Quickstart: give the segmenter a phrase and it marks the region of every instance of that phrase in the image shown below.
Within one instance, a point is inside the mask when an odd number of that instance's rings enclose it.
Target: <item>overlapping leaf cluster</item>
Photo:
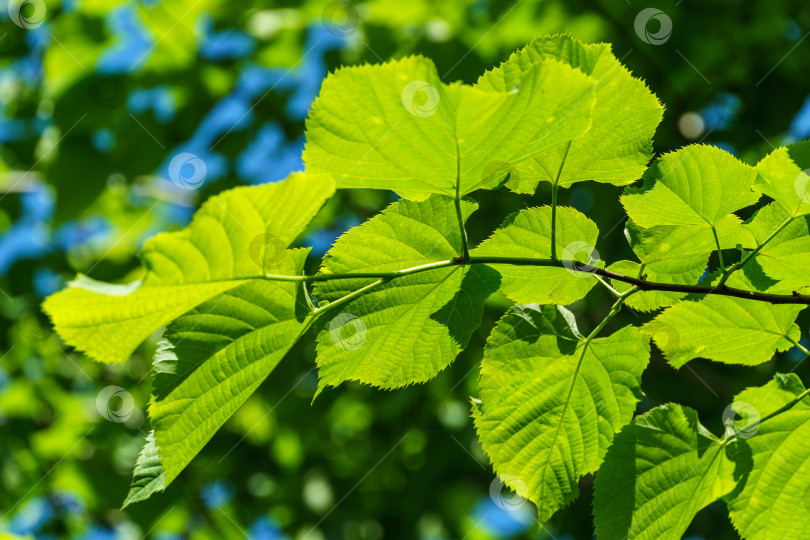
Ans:
[[[321,391],[351,379],[389,390],[427,381],[451,363],[480,324],[485,300],[498,289],[515,302],[487,339],[473,414],[479,438],[495,469],[510,487],[536,504],[541,524],[576,497],[580,477],[597,472],[594,513],[598,538],[680,538],[698,510],[720,498],[727,502],[733,523],[747,539],[799,538],[810,522],[808,448],[804,443],[810,402],[798,377],[779,375],[768,385],[743,391],[729,411],[755,411],[758,417],[742,427],[731,418],[721,438],[702,427],[694,410],[672,403],[634,417],[653,341],[675,368],[697,358],[755,366],[800,343],[799,312],[808,305],[810,258],[810,142],[778,149],[752,168],[716,146],[694,145],[660,157],[650,166],[652,138],[664,110],[642,81],[633,77],[604,44],[584,45],[564,35],[537,39],[471,86],[441,81],[430,59],[411,57],[378,65],[343,68],[326,79],[307,121],[306,170],[278,184],[236,189],[209,199],[184,231],[156,236],[143,247],[144,278],[130,285],[101,284],[82,276],[44,304],[63,340],[99,361],[122,362],[152,333],[165,326],[153,364],[153,388],[149,411],[153,429],[137,463],[128,505],[166,487],[302,337],[315,336]],[[391,189],[404,198],[337,240],[314,276],[302,273],[308,250],[293,246],[335,188]],[[577,210],[556,205],[557,190],[588,180],[628,187],[641,177],[641,185],[625,188],[620,200],[627,213],[626,236],[638,260],[604,263],[597,258],[598,226]],[[470,193],[498,188],[533,194],[540,182],[551,183],[552,205],[518,211],[479,246],[469,246],[464,226],[478,208]],[[582,336],[567,305],[582,299],[594,286],[606,286],[617,300],[594,331]],[[654,315],[648,323],[601,335],[606,325],[625,305]],[[745,223],[736,213],[752,206],[757,212]]]

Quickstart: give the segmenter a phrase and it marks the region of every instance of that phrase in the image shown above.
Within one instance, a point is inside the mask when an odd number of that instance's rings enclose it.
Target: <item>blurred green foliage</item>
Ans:
[[[506,305],[495,296],[487,303],[483,325],[455,363],[427,385],[387,393],[348,383],[311,401],[316,385],[313,348],[298,346],[165,494],[121,512],[118,508],[128,490],[131,469],[148,427],[145,417],[154,340],[123,366],[102,366],[64,348],[37,307],[42,297],[79,271],[104,281],[132,281],[138,245],[156,231],[180,227],[205,197],[243,182],[275,181],[297,167],[306,109],[327,69],[418,53],[433,58],[443,79],[470,82],[538,34],[566,31],[584,42],[609,41],[615,53],[668,107],[654,143],[659,154],[696,140],[724,146],[751,164],[777,145],[810,135],[805,76],[809,68],[810,5],[784,0],[625,3],[617,0],[427,1],[372,0],[352,5],[321,1],[223,2],[212,0],[48,0],[23,6],[22,15],[37,23],[32,10],[44,5],[42,24],[28,29],[4,3],[0,21],[0,222],[0,539],[10,531],[42,538],[412,538],[591,538],[590,479],[581,482],[582,497],[538,531],[527,506],[500,490],[474,436],[469,414],[483,342]],[[719,433],[722,408],[744,387],[766,382],[774,371],[807,373],[802,357],[789,352],[757,368],[723,366],[700,360],[676,372],[657,356],[643,377],[648,394],[642,408],[675,399],[700,411],[702,422]],[[561,192],[561,202],[585,212],[603,231],[598,249],[616,259],[629,258],[615,187],[592,184]],[[380,192],[345,191],[321,213],[312,237],[322,253],[338,233],[376,213],[389,202]],[[544,186],[532,197],[504,191],[483,198],[470,240],[480,242],[512,211],[550,200]],[[181,190],[167,180],[167,162],[179,151],[204,152],[209,176],[199,191]],[[672,32],[662,44],[649,43],[633,25],[643,7],[658,7],[672,21]],[[709,507],[695,519],[689,534],[710,539],[737,538],[721,508]],[[123,388],[135,405],[125,422],[106,421],[96,398],[109,385]],[[587,332],[609,307],[610,297],[599,288],[572,307]],[[644,315],[627,314],[610,326],[645,323]],[[123,411],[124,400],[102,406]]]

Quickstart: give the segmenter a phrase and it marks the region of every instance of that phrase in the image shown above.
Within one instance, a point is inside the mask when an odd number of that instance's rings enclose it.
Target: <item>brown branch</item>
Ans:
[[[520,259],[505,257],[471,257],[471,263],[494,264],[509,264],[521,266],[544,266],[557,267],[561,266],[584,272],[595,274],[607,278],[637,286],[641,291],[654,291],[727,296],[767,302],[773,304],[795,304],[810,305],[810,295],[803,295],[794,291],[792,294],[777,294],[752,291],[730,287],[725,285],[717,286],[688,285],[651,282],[641,278],[627,276],[601,268],[572,261],[555,261],[540,259]]]
[[[810,305],[810,295],[803,295],[794,291],[792,294],[777,294],[746,290],[721,285],[717,286],[687,285],[651,282],[641,278],[622,275],[608,270],[569,260],[564,260],[487,256],[471,256],[469,261],[464,261],[462,257],[426,263],[418,266],[386,272],[369,272],[321,273],[313,275],[292,276],[267,274],[259,277],[264,279],[280,281],[314,282],[347,279],[381,279],[390,280],[409,275],[442,268],[475,264],[501,264],[505,265],[567,268],[571,270],[591,273],[603,277],[637,286],[641,291],[659,291],[692,294],[728,296],[766,302],[773,304],[793,304]]]

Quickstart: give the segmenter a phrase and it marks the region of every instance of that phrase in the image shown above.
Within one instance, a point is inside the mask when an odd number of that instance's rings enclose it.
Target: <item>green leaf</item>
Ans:
[[[767,276],[779,282],[779,287],[783,289],[796,289],[810,285],[810,218],[806,216],[792,218],[783,207],[776,203],[771,203],[758,211],[746,227],[760,243],[764,242],[769,236],[778,231],[764,246],[755,257]],[[791,221],[785,226],[785,220]]]
[[[637,417],[616,436],[597,475],[594,496],[594,513],[597,539],[660,540],[680,540],[698,511],[734,490],[738,481],[748,470],[744,442],[724,442],[714,436],[700,424],[696,410],[676,404],[666,404]]]
[[[121,508],[125,508],[131,504],[137,502],[147,499],[153,494],[165,490],[165,476],[155,441],[154,429],[147,436],[145,444],[138,456],[133,474],[133,479],[131,487],[126,499]]]
[[[254,280],[203,303],[177,319],[165,329],[153,369],[154,383],[149,417],[155,432],[155,438],[167,485],[175,478],[241,404],[251,395],[313,322],[313,316],[306,313],[302,285],[296,282]],[[308,250],[292,250],[279,268],[286,274],[295,276],[301,273]]]
[[[640,226],[646,228],[669,225],[699,225],[710,228],[721,224],[723,219],[735,211],[756,203],[760,195],[751,189],[756,177],[756,171],[727,152],[714,146],[702,145],[691,145],[661,157],[644,176],[644,186],[640,188],[627,187],[620,200],[631,219]]]
[[[567,305],[583,298],[598,281],[590,274],[572,268],[552,266],[536,267],[501,264],[490,264],[502,277],[501,290],[512,300],[518,303],[555,304]],[[551,259],[551,206],[526,209],[510,215],[496,232],[470,253],[474,257],[505,257]],[[558,258],[572,260],[597,266],[602,264],[595,249],[599,230],[592,221],[573,208],[557,207],[556,251]]]
[[[299,236],[324,203],[334,192],[334,180],[324,175],[293,173],[287,180],[274,184],[235,188],[210,198],[195,215],[188,227],[178,232],[159,234],[146,242],[141,253],[146,273],[141,281],[124,285],[108,285],[82,277],[70,283],[68,288],[49,297],[43,305],[64,341],[99,361],[123,363],[137,346],[151,334],[191,308],[252,278],[260,278],[266,273],[274,271],[286,256],[285,248]]]
[[[331,173],[340,187],[390,189],[410,198],[422,199],[428,194],[463,195],[478,189],[493,189],[499,185],[512,167],[585,132],[591,126],[594,80],[561,62],[552,60],[539,64],[523,79],[519,91],[491,92],[458,83],[443,85],[431,60],[420,57],[409,57],[379,65],[342,68],[327,77],[307,119],[307,142],[304,155],[307,171]]]
[[[803,538],[807,531],[807,524],[810,520],[810,445],[806,444],[810,436],[810,401],[806,397],[786,411],[758,424],[743,433],[753,455],[753,467],[741,491],[727,501],[732,522],[742,537],[748,540],[778,540]],[[747,389],[735,397],[735,410],[744,409],[750,418],[761,419],[793,402],[805,389],[796,374],[777,374],[773,380],[761,387]]]
[[[711,253],[716,250],[715,238],[710,228],[700,225],[658,226],[646,229],[640,227],[632,221],[627,221],[625,234],[633,250],[643,265],[642,275],[646,275],[647,281],[687,285],[696,285],[706,270]],[[715,228],[721,246],[734,246],[755,247],[755,239],[749,231],[742,227],[740,219],[732,214],[721,219]],[[630,307],[644,311],[648,311],[672,305],[685,295],[674,293],[648,292],[639,292],[628,298],[627,302]],[[639,271],[631,267],[625,271]],[[629,287],[619,286],[621,291]]]
[[[566,187],[578,182],[589,180],[620,185],[631,183],[642,175],[652,155],[652,138],[663,114],[663,107],[642,81],[633,77],[612,53],[609,43],[583,44],[566,34],[537,38],[497,67],[483,74],[476,85],[481,88],[500,91],[509,91],[522,84],[524,79],[539,62],[556,59],[577,68],[597,80],[591,130],[573,139],[560,176],[559,185]],[[524,193],[533,193],[539,181],[554,182],[565,154],[565,145],[559,145],[514,168],[507,185],[513,190]]]
[[[317,360],[320,378],[319,391],[347,380],[355,380],[383,388],[393,388],[429,380],[450,364],[467,343],[481,321],[484,300],[499,287],[497,273],[483,265],[439,268],[398,278],[350,302],[326,322],[318,335]],[[438,261],[448,260],[461,253],[461,238],[453,199],[434,194],[426,200],[418,202],[402,200],[389,206],[385,211],[339,238],[324,260],[322,274],[361,272],[387,272]],[[342,279],[317,283],[314,293],[318,299],[331,302],[375,281],[371,279]],[[476,204],[463,200],[461,206],[464,221],[477,208]]]
[[[649,360],[649,340],[633,327],[627,327],[606,338],[595,339],[589,344],[576,338],[573,330],[560,330],[565,309],[553,306],[515,305],[499,322],[488,339],[480,377],[481,410],[474,412],[476,428],[483,448],[493,462],[496,473],[517,493],[535,503],[541,523],[575,498],[580,477],[597,470],[616,432],[631,420],[637,402],[641,396],[641,375]]]
[[[638,291],[627,298],[626,303],[631,309],[647,312],[656,310],[666,306],[673,305],[686,296],[685,294],[659,291]],[[660,276],[638,263],[631,261],[617,261],[607,269],[611,271],[630,277],[645,277],[648,281],[666,283],[667,275]],[[623,293],[631,289],[632,285],[622,281],[612,279],[611,284],[618,292]]]
[[[810,141],[801,141],[788,146],[776,149],[760,161],[756,167],[758,175],[754,188],[769,196],[782,206],[789,215],[796,217],[810,214],[810,158]]]
[[[791,294],[793,290],[802,290],[802,287],[793,288],[784,286],[784,282],[777,281],[766,275],[756,256],[739,269],[730,275],[725,285],[736,288],[775,294]],[[705,279],[706,284],[716,284],[722,273],[719,268]],[[740,250],[740,258],[746,257],[750,253],[745,250]],[[810,287],[810,284],[806,284],[804,288]]]
[[[699,357],[731,364],[755,365],[769,361],[775,352],[789,349],[802,335],[794,321],[805,305],[773,305],[765,302],[718,295],[708,295],[697,301],[684,301],[666,310],[653,320],[642,327],[642,331],[651,336],[671,365],[679,368],[691,360]]]
[[[144,287],[140,281],[126,285],[112,285],[95,281],[83,275],[68,283],[68,288],[49,297],[43,305],[45,312],[49,314],[57,331],[64,341],[100,362],[121,363],[126,361],[137,346],[152,333],[195,305],[240,284],[240,280],[231,280],[183,285]]]

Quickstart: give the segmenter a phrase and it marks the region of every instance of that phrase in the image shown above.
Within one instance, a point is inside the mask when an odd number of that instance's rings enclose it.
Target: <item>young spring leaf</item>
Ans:
[[[595,81],[580,71],[558,61],[550,60],[537,65],[524,78],[518,91],[492,92],[456,83],[447,85],[441,82],[432,61],[421,57],[410,57],[382,64],[343,68],[327,77],[307,121],[307,142],[304,155],[307,171],[331,173],[340,187],[360,187],[392,190],[411,199],[422,199],[428,194],[463,195],[478,189],[493,189],[499,185],[512,167],[585,132],[590,126]]]
[[[597,475],[594,498],[594,514],[597,539],[658,540],[680,540],[698,511],[731,492],[750,467],[744,443],[737,441],[730,443],[719,440],[701,425],[695,410],[675,404],[666,404],[637,417],[616,436]]]
[[[154,493],[165,490],[165,476],[160,459],[155,441],[154,429],[147,436],[146,441],[137,459],[135,467],[133,471],[133,478],[130,490],[121,508],[125,508],[131,504],[147,499]]]
[[[794,290],[810,286],[810,216],[791,217],[783,207],[777,203],[772,203],[759,210],[746,227],[760,243],[767,242],[754,258],[760,265],[767,276],[777,281],[780,289],[787,290]]]
[[[777,374],[773,380],[761,387],[747,389],[735,397],[738,410],[743,408],[748,418],[746,429],[742,431],[753,455],[753,466],[740,493],[727,500],[733,525],[745,540],[779,540],[805,537],[810,519],[810,505],[807,500],[810,493],[810,445],[806,444],[810,436],[810,400],[806,397],[780,414],[758,424],[760,419],[794,402],[806,390],[795,374]]]
[[[325,322],[318,335],[319,389],[337,385],[346,380],[355,380],[383,388],[393,388],[429,380],[451,363],[468,342],[474,329],[480,324],[484,300],[499,287],[497,273],[483,265],[463,266],[453,265],[398,278],[354,300]],[[461,238],[453,199],[438,194],[423,201],[400,200],[361,226],[352,229],[338,240],[325,258],[321,273],[388,272],[433,262],[453,259],[461,253]],[[371,279],[342,279],[317,283],[313,293],[319,300],[331,302],[375,281]],[[464,221],[478,206],[463,199],[461,205]]]
[[[644,174],[644,184],[642,188],[627,187],[620,200],[631,219],[640,226],[646,228],[665,225],[700,225],[706,227],[718,226],[722,220],[737,210],[755,204],[761,195],[751,190],[756,177],[756,171],[727,152],[717,147],[705,145],[692,145],[664,155]]]
[[[683,293],[656,291],[638,291],[627,298],[626,304],[633,309],[645,312],[654,311],[663,307],[672,305],[687,296]],[[651,281],[664,282],[668,276],[660,276],[637,262],[629,261],[616,261],[608,269],[624,276],[637,277],[641,278],[643,276]],[[620,293],[628,292],[633,286],[625,282],[617,280],[611,280],[611,285]]]
[[[488,339],[480,377],[481,410],[474,411],[476,429],[483,448],[494,465],[495,470],[518,494],[536,503],[540,524],[575,498],[580,477],[597,470],[616,432],[631,420],[637,402],[641,397],[641,375],[649,361],[649,340],[633,327],[627,327],[608,337],[594,339],[588,344],[562,325],[564,309],[553,306],[515,305],[500,321]]]
[[[692,359],[701,358],[732,364],[755,365],[767,362],[775,352],[790,349],[802,334],[794,321],[805,306],[799,305],[774,305],[764,302],[733,297],[708,295],[701,299],[685,301],[667,309],[652,321],[642,327],[642,331],[652,337],[656,344],[673,367],[679,368]]]
[[[562,160],[566,159],[559,178],[559,186],[567,187],[577,182],[590,180],[618,185],[629,184],[640,177],[652,155],[652,138],[663,114],[663,107],[641,79],[634,78],[613,54],[609,44],[584,44],[567,35],[538,37],[499,66],[482,75],[476,86],[494,91],[509,91],[524,84],[524,79],[537,63],[550,59],[557,59],[581,70],[598,81],[594,93],[596,98],[591,129],[582,135],[573,139],[566,155],[566,144],[556,146],[515,168],[506,186],[521,193],[533,193],[539,181],[555,182]]]
[[[328,176],[293,173],[287,180],[275,184],[236,188],[210,198],[195,215],[188,227],[179,232],[159,234],[146,242],[141,252],[145,273],[142,280],[128,285],[109,285],[81,277],[64,290],[49,297],[43,306],[63,340],[97,360],[105,362],[124,362],[139,343],[160,328],[195,306],[252,278],[260,278],[286,259],[285,249],[299,235],[334,191],[334,181]]]
[[[641,228],[631,220],[626,223],[625,234],[633,250],[643,265],[641,272],[648,281],[674,284],[695,285],[706,271],[710,255],[716,248],[715,238],[711,229],[703,225],[657,226],[648,229]],[[741,226],[739,218],[729,215],[721,219],[715,228],[721,246],[735,246],[754,247],[755,243],[753,235]],[[643,291],[629,297],[627,301],[628,306],[643,311],[649,311],[672,305],[685,296],[683,294],[652,291]],[[639,272],[639,268],[619,266],[616,270],[625,275],[634,275]],[[629,290],[629,285],[614,281],[614,287],[621,291]]]
[[[810,169],[810,141],[801,141],[788,146],[776,149],[760,161],[756,167],[758,178],[754,188],[774,199],[791,216],[796,217],[810,214]]]
[[[573,265],[569,268],[560,266],[532,267],[504,264],[490,264],[502,277],[501,290],[512,300],[518,303],[553,304],[568,305],[584,297],[597,282],[593,276],[585,272],[577,271]],[[551,206],[530,208],[511,214],[494,234],[469,253],[474,257],[505,257],[551,259]],[[573,208],[557,207],[556,251],[558,258],[597,266],[601,263],[595,250],[599,230],[592,221]]]
[[[152,455],[151,446],[156,446],[158,459],[144,457],[151,466],[143,471],[136,468],[129,502],[143,499],[170,484],[197,454],[238,407],[253,393],[313,322],[313,314],[307,314],[300,283],[281,281],[251,280],[196,307],[175,320],[164,331],[153,366],[153,387],[149,413],[154,432],[153,441],[149,441],[142,452],[143,456]],[[287,256],[277,269],[285,275],[300,275],[309,249],[288,250]]]

